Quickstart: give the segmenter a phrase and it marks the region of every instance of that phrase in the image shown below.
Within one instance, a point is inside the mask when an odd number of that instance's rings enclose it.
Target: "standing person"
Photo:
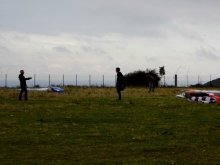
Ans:
[[[154,94],[154,84],[153,86],[154,78],[153,77],[149,75],[148,77],[149,85],[149,93],[152,91]]]
[[[19,96],[19,100],[23,100],[21,99],[22,97],[23,92],[25,92],[25,100],[28,100],[27,95],[27,89],[26,80],[32,79],[32,77],[25,78],[24,75],[24,70],[21,70],[19,76],[18,77],[20,81],[20,86],[21,90]]]
[[[116,88],[118,95],[118,100],[121,100],[121,91],[125,89],[126,86],[124,77],[122,73],[121,74],[120,69],[118,66],[116,69],[117,77],[116,84]]]

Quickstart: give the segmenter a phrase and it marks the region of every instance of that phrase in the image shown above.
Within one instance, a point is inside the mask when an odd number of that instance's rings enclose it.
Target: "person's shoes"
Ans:
[[[118,98],[118,100],[121,100],[121,98]]]
[[[28,99],[25,99],[26,102]]]
[[[19,101],[22,101],[22,99],[19,99]]]

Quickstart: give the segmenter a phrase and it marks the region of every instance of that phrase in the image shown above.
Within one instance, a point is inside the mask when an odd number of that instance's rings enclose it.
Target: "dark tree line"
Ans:
[[[146,71],[142,71],[140,70],[132,72],[129,73],[124,75],[125,77],[125,79],[127,86],[139,86],[137,87],[149,86],[149,77],[152,76],[154,80],[153,83],[155,87],[158,87],[159,86],[159,82],[161,78],[160,74],[156,72],[156,69],[146,69]]]

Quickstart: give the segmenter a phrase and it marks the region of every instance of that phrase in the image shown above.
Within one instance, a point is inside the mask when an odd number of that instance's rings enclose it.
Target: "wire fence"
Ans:
[[[210,86],[219,87],[220,85],[220,80],[219,75],[175,75],[173,76],[164,76],[161,80],[160,84],[162,85],[169,86],[185,87],[198,86]]]
[[[80,75],[74,74],[76,75],[64,74],[25,74],[25,78],[32,77],[32,79],[26,81],[28,87],[39,87],[58,86],[101,86],[99,87],[104,86],[110,87],[115,86],[116,79],[116,75]],[[18,80],[18,75],[14,74],[6,74],[0,77],[0,87],[19,87],[20,85],[19,78]]]
[[[115,85],[116,79],[116,75],[87,75],[67,74],[25,74],[25,77],[32,77],[32,79],[27,81],[27,86],[30,87],[38,87],[59,86],[63,86],[61,87],[68,86],[91,86],[114,87]],[[165,76],[161,78],[160,85],[163,86],[189,87],[197,84],[211,86],[220,86],[220,79],[218,75],[182,75],[172,76],[166,76],[165,74]],[[20,85],[19,79],[17,74],[4,74],[6,75],[1,75],[0,80],[0,87],[19,87]]]

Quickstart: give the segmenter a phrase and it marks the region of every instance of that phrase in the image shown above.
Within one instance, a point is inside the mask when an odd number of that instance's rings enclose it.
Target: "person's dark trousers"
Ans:
[[[121,100],[121,96],[120,85],[117,85],[116,90],[117,88],[118,97],[119,95],[118,100]]]
[[[152,83],[150,83],[149,86],[149,94],[151,91],[154,92],[154,87]]]
[[[21,88],[21,90],[19,96],[19,100],[21,100],[23,92],[25,93],[25,100],[28,100],[27,96],[27,92],[28,93],[26,88]]]

